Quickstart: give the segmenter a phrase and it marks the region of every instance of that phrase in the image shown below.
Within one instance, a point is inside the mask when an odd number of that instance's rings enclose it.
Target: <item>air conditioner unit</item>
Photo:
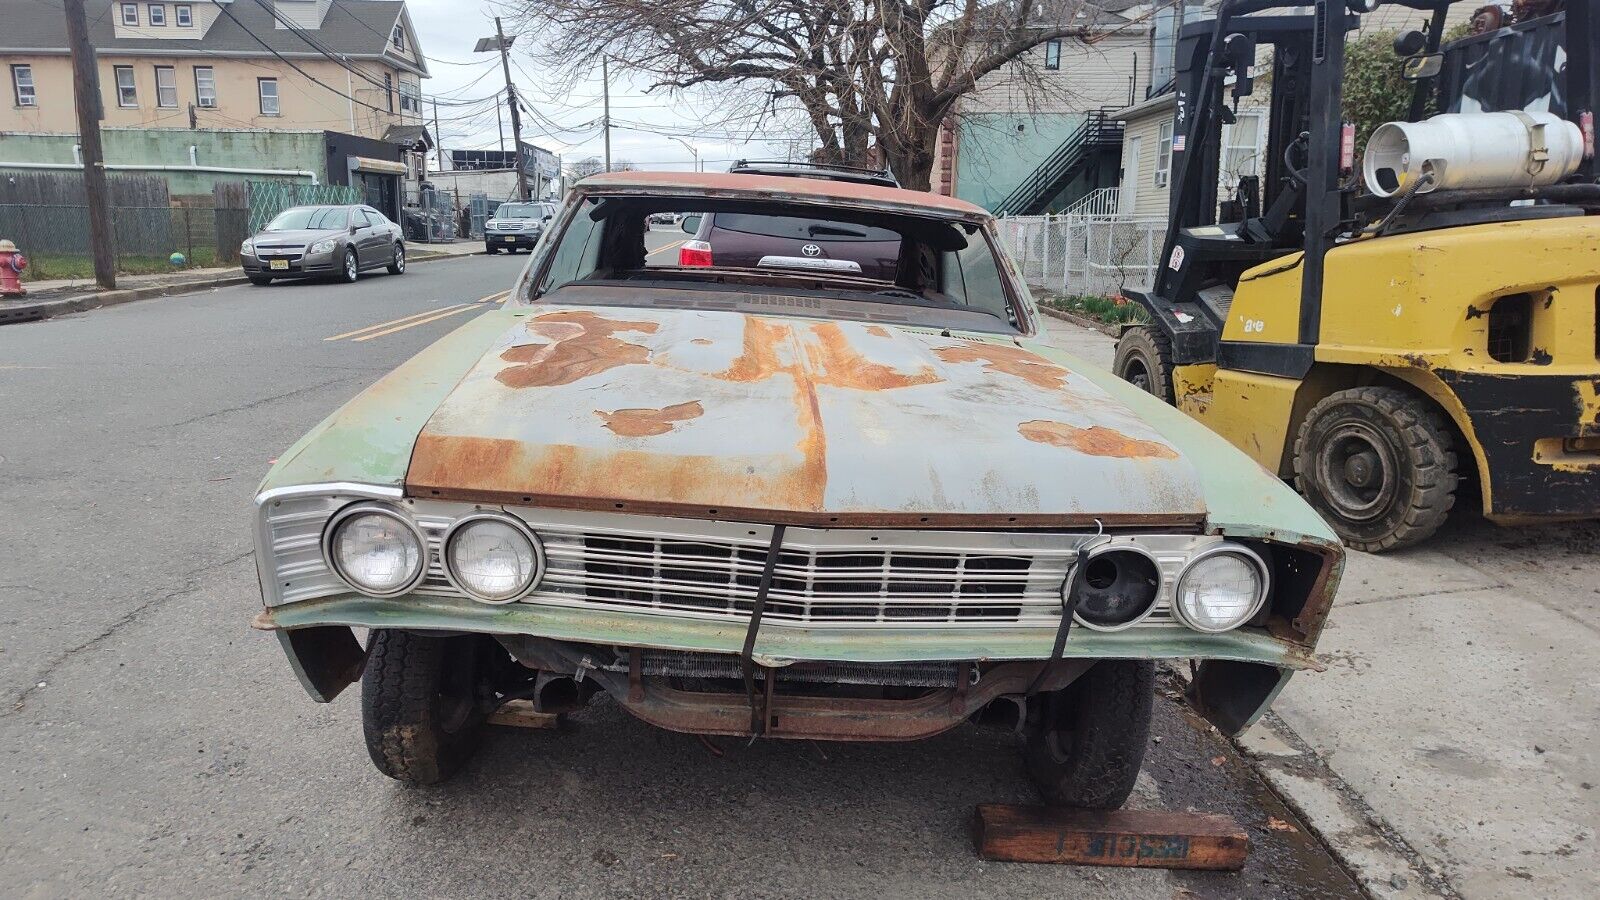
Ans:
[[[1154,174],[1154,185],[1157,187],[1167,187],[1170,173],[1159,171]]]
[[[198,98],[197,102],[197,106],[201,108],[216,108],[216,102],[215,98]]]

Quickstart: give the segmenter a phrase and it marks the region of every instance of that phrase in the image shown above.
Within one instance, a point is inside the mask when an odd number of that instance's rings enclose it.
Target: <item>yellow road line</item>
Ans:
[[[381,337],[457,314],[475,309],[475,305],[463,305],[458,308],[452,308],[437,313],[427,318],[419,319],[402,324],[374,333],[363,335],[352,340],[356,342],[362,342],[376,338]]]
[[[677,247],[686,242],[688,238],[675,241],[647,253],[647,256],[654,255]]]
[[[323,341],[334,341],[339,340],[416,319],[433,315],[439,312],[441,308],[435,308],[416,313],[390,321],[367,326],[347,332],[324,338]],[[447,308],[465,307],[467,304],[456,304]]]
[[[480,298],[476,302],[479,303],[494,302],[496,303],[503,302],[509,294],[509,289]]]

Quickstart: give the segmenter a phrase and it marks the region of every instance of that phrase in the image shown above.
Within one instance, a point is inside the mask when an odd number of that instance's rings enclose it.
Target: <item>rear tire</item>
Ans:
[[[406,263],[405,250],[403,244],[397,242],[393,245],[391,261],[387,268],[387,272],[392,275],[399,275],[404,274],[406,267]]]
[[[1110,810],[1121,807],[1133,790],[1148,743],[1154,700],[1154,661],[1144,660],[1108,660],[1099,662],[1065,689],[1034,697],[1038,712],[1030,711],[1024,754],[1028,771],[1043,799],[1050,805]]]
[[[270,285],[273,280],[273,276],[259,275],[248,275],[248,280],[252,285],[261,286]]]
[[[1337,391],[1313,406],[1300,427],[1295,444],[1296,488],[1351,548],[1376,553],[1412,545],[1428,538],[1444,523],[1454,503],[1459,478],[1452,434],[1441,415],[1424,399],[1392,387],[1365,387]]]
[[[363,730],[369,755],[380,772],[396,780],[413,785],[435,784],[451,778],[475,754],[480,742],[486,711],[485,671],[489,655],[482,636],[428,637],[400,630],[374,629],[362,679]]]
[[[1175,402],[1173,382],[1173,356],[1171,342],[1167,335],[1153,325],[1141,325],[1126,329],[1116,345],[1113,369],[1114,374],[1171,404]]]

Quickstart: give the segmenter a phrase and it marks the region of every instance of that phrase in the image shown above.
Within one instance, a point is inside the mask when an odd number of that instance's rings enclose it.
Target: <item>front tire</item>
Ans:
[[[347,247],[343,257],[341,267],[338,274],[339,280],[344,283],[353,283],[358,280],[359,270],[359,264],[357,254],[353,247]]]
[[[1116,346],[1113,368],[1114,374],[1170,404],[1174,403],[1172,348],[1170,338],[1153,325],[1140,325],[1125,330]]]
[[[273,282],[273,277],[269,275],[248,275],[248,279],[251,284],[257,286],[264,286],[269,285]]]
[[[1043,799],[1050,805],[1098,809],[1120,808],[1133,790],[1148,743],[1154,700],[1154,661],[1144,660],[1108,660],[1099,662],[1065,689],[1034,697],[1035,710],[1030,710],[1024,753],[1028,771]]]
[[[428,637],[400,630],[374,629],[362,679],[363,729],[367,748],[374,765],[386,776],[413,785],[435,784],[451,778],[474,755],[480,743],[485,714],[484,675],[489,658],[481,636]]]
[[[406,267],[406,261],[405,250],[403,244],[397,242],[393,246],[391,261],[387,268],[388,273],[392,275],[399,275],[404,274]]]
[[[486,255],[496,255],[500,252],[500,248],[495,246],[485,245],[485,251]]]
[[[1452,434],[1437,411],[1424,399],[1392,387],[1363,387],[1334,392],[1312,408],[1298,431],[1295,450],[1296,488],[1324,517],[1349,547],[1375,553],[1416,544],[1432,535],[1447,519],[1459,480]]]

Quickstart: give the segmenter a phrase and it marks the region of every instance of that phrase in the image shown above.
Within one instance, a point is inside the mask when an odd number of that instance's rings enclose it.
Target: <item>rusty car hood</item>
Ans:
[[[542,305],[516,317],[439,403],[416,439],[404,485],[413,496],[812,524],[972,525],[1199,524],[1207,514],[1200,481],[1190,461],[1158,431],[1089,378],[1003,338],[954,336],[929,329],[712,311]]]

